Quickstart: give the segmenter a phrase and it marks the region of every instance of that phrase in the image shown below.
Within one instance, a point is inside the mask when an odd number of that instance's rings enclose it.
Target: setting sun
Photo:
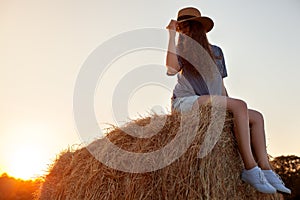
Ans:
[[[26,180],[30,179],[34,179],[44,174],[48,167],[48,164],[51,163],[50,157],[51,153],[51,147],[42,143],[48,142],[52,140],[51,136],[51,132],[50,127],[46,125],[38,122],[34,123],[31,121],[24,121],[16,127],[6,130],[2,137],[6,139],[6,143],[0,141],[1,148],[5,149],[5,151],[0,151],[1,157],[5,158],[3,163],[1,165],[1,169],[2,173],[6,172],[8,174],[13,177],[20,178]]]
[[[19,146],[11,155],[11,157],[9,165],[8,174],[10,174],[17,178],[20,178],[25,180],[29,179],[33,179],[42,174],[43,174],[44,163],[41,163],[42,157],[40,153],[39,149],[29,146]]]

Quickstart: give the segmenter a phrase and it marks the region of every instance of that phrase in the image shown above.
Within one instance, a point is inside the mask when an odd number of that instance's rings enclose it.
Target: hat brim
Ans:
[[[184,22],[187,21],[197,21],[201,23],[204,27],[204,28],[206,31],[207,32],[211,31],[214,25],[214,24],[213,20],[208,17],[191,17],[193,18],[189,18],[182,20],[178,21],[178,23]]]

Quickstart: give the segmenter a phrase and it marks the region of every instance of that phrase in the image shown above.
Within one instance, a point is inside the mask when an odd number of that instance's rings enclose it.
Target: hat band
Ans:
[[[177,21],[179,21],[191,18],[195,17],[197,16],[188,15],[184,15],[179,17],[178,16]]]

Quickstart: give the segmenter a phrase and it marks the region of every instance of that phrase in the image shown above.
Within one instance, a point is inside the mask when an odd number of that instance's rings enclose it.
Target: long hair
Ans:
[[[195,47],[195,45],[191,44],[191,40],[187,41],[184,37],[190,37],[195,41],[196,41],[203,47],[214,62],[216,58],[213,53],[207,38],[205,29],[204,28],[200,22],[194,21],[186,21],[181,23],[180,23],[178,27],[178,31],[181,33],[179,36],[177,47],[177,51],[179,51],[181,56],[182,55],[187,55],[194,60],[200,59],[199,58],[199,48]],[[193,75],[198,75],[199,73],[195,67],[186,60],[185,59],[181,57],[181,63],[184,67],[183,71],[187,70],[191,72],[192,72]],[[188,35],[186,36],[183,35]],[[209,70],[211,69],[206,69]]]

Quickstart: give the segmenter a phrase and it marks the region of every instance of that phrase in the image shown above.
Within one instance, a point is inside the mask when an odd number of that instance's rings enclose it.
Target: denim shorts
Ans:
[[[177,97],[171,101],[172,109],[180,112],[186,112],[191,111],[194,104],[197,100],[200,97],[197,95],[193,95],[191,96],[181,97]]]

